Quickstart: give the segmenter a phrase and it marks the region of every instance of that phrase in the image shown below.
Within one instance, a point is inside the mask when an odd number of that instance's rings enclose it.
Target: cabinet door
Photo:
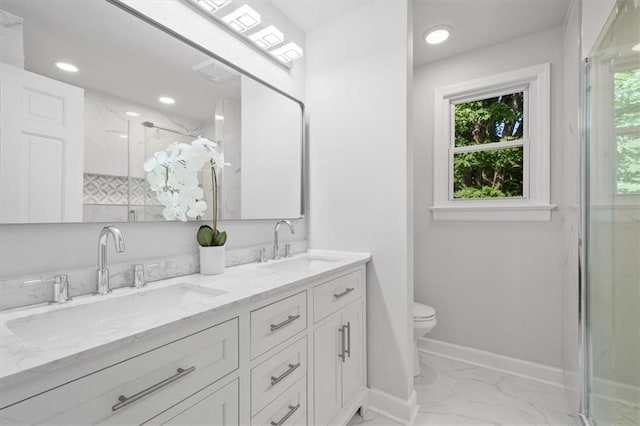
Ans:
[[[364,337],[363,333],[364,329],[363,307],[363,301],[361,299],[345,307],[342,312],[342,326],[346,328],[346,350],[347,354],[342,365],[342,405],[346,404],[349,399],[365,384],[364,357]]]
[[[84,145],[84,89],[2,63],[0,67],[0,108],[2,112],[0,119],[0,220],[4,223],[82,222]]]
[[[339,312],[330,316],[316,326],[314,333],[314,398],[315,406],[314,425],[326,425],[340,409],[342,404],[341,391],[341,368],[342,360],[338,355],[342,353],[342,339],[339,330],[341,326],[341,316]]]
[[[162,425],[188,425],[192,426],[205,425],[235,426],[239,425],[239,406],[238,381],[236,380],[219,390],[201,399],[178,414],[167,421],[162,423]]]

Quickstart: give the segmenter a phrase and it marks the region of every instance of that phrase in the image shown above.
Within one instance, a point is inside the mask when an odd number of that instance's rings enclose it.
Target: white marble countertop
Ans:
[[[62,305],[39,305],[0,312],[0,387],[20,382],[29,377],[72,365],[80,361],[87,360],[127,343],[138,341],[152,331],[156,332],[175,323],[207,313],[221,312],[271,297],[307,284],[312,280],[367,262],[371,258],[369,253],[359,253],[311,250],[306,253],[282,260],[248,264],[227,268],[223,274],[211,276],[197,274],[182,276],[154,282],[141,289],[121,288],[105,296],[86,295]],[[149,315],[135,315],[115,311],[106,326],[96,325],[93,332],[83,334],[75,338],[55,336],[56,321],[65,316],[72,317],[67,313],[97,309],[95,304],[112,299],[122,299],[122,308],[127,307],[130,297],[186,283],[191,288],[213,289],[222,292],[213,298],[196,298],[181,301],[178,307],[169,306]],[[22,338],[15,325],[38,320],[47,324],[47,330],[37,330],[42,336]],[[281,268],[273,266],[279,263],[298,261],[304,264],[304,259],[329,259],[329,262],[319,261],[300,268]]]

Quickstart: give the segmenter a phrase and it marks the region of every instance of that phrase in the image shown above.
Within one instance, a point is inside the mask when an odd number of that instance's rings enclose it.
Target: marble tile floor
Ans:
[[[420,409],[414,425],[545,425],[570,426],[579,425],[578,419],[568,415],[569,408],[562,388],[511,375],[506,373],[430,354],[421,353],[422,375],[415,379],[415,383]],[[348,425],[389,426],[399,424],[373,412],[369,411],[363,419],[357,413]]]

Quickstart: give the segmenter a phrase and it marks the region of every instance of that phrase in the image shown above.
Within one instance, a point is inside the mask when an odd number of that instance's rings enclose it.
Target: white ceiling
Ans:
[[[104,1],[54,1],[48,2],[16,0],[1,0],[1,8],[13,14],[24,18],[24,34],[25,68],[30,71],[86,89],[91,89],[158,110],[201,121],[209,120],[213,113],[215,99],[240,97],[239,77],[219,85],[197,75],[191,68],[210,59],[208,56]],[[55,68],[54,63],[61,60],[73,63],[81,70],[77,73],[66,73]],[[176,99],[176,105],[159,104],[158,96],[170,96]]]
[[[312,29],[347,13],[371,1],[372,0],[271,0],[271,2],[302,30],[306,32]]]
[[[414,0],[414,65],[416,66],[466,52],[484,46],[561,25],[567,12],[570,0]],[[425,30],[441,24],[453,26],[453,35],[444,43],[432,46],[425,43],[421,37]]]

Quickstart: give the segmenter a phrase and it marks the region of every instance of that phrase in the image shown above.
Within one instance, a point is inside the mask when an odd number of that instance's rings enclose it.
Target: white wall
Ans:
[[[500,43],[415,69],[414,96],[414,117],[416,133],[415,156],[415,300],[432,305],[437,310],[438,324],[429,337],[448,342],[556,367],[562,367],[562,290],[565,222],[575,219],[568,204],[563,179],[578,162],[577,158],[568,156],[562,127],[563,107],[563,28],[559,27]],[[558,206],[552,213],[552,221],[547,223],[433,222],[429,208],[433,203],[432,173],[433,168],[433,110],[435,88],[546,62],[552,62],[551,135],[551,191],[552,203]]]
[[[312,247],[373,252],[373,257],[368,269],[368,377],[370,386],[405,401],[409,399],[413,390],[411,342],[412,336],[411,310],[412,294],[411,269],[411,230],[409,205],[411,201],[408,157],[408,93],[411,69],[408,41],[410,28],[408,1],[371,2],[329,23],[307,33],[307,104],[309,121],[310,181],[310,243]]]
[[[97,240],[102,224],[66,224],[62,225],[0,225],[0,278],[58,270],[88,267],[97,264]],[[214,52],[299,99],[304,100],[305,77],[304,72],[304,61],[297,61],[291,71],[262,56],[179,1],[126,1],[141,12],[199,43]],[[137,223],[119,225],[125,236],[127,251],[122,254],[110,254],[111,263],[197,252],[197,243],[194,239],[198,224],[170,223]],[[231,248],[271,243],[274,220],[245,222],[225,221],[220,226],[229,233],[227,248]],[[295,240],[306,239],[306,220],[297,220]],[[283,232],[282,239],[287,242],[291,237]],[[304,36],[301,32],[294,37],[304,40]]]

